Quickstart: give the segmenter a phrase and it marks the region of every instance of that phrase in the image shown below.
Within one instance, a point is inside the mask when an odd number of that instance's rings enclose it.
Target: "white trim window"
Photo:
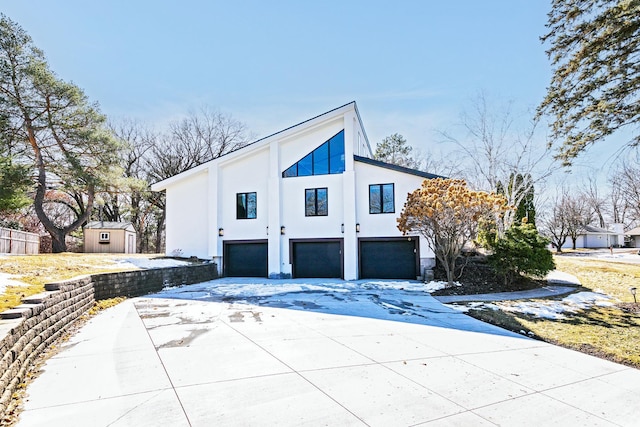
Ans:
[[[110,239],[110,233],[108,232],[100,232],[99,237],[99,241],[102,242],[108,242]]]

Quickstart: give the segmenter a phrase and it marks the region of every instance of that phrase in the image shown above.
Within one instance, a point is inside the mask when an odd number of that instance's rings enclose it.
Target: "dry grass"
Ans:
[[[640,368],[640,314],[623,309],[621,305],[612,307],[599,307],[573,314],[567,313],[564,319],[556,320],[542,319],[526,315],[489,310],[473,310],[469,314],[481,319],[515,331],[532,332],[542,340],[621,363]],[[629,288],[640,284],[640,265],[586,259],[564,256],[555,256],[557,269],[574,275],[579,279],[586,291],[603,292],[613,297],[628,306],[634,301]]]
[[[629,290],[632,287],[640,287],[640,265],[618,262],[596,260],[565,256],[554,256],[557,269],[574,275],[578,278],[583,286],[593,291],[600,291],[618,299],[623,302],[633,302],[633,298]]]
[[[0,257],[0,272],[15,275],[14,279],[23,282],[27,286],[9,286],[0,297],[0,312],[13,307],[20,305],[22,298],[42,292],[45,284],[88,274],[122,271],[131,269],[130,267],[120,268],[109,267],[118,259],[137,257],[149,258],[149,255],[115,254],[87,254],[64,253],[60,254],[48,254]]]

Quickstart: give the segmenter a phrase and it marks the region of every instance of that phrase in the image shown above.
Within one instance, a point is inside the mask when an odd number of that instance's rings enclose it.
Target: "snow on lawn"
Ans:
[[[565,313],[574,313],[594,307],[606,307],[615,305],[612,300],[607,294],[592,292],[581,292],[567,296],[560,301],[550,300],[513,302],[477,303],[473,303],[461,305],[448,305],[451,307],[464,312],[470,309],[480,309],[484,308],[528,315],[535,317],[553,320],[557,320],[566,318]]]
[[[133,257],[131,258],[126,258],[113,260],[113,263],[104,267],[109,268],[113,268],[150,269],[183,266],[190,265],[190,262],[166,258],[149,258]]]
[[[22,282],[12,279],[20,276],[11,275],[6,273],[0,272],[0,295],[4,294],[5,291],[8,286],[26,286],[26,284]]]

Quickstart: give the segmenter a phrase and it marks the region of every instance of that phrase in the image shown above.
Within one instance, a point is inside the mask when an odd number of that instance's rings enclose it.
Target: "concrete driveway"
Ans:
[[[131,299],[94,317],[44,366],[42,374],[30,384],[19,426],[131,426],[346,425],[395,426],[428,425],[446,426],[637,425],[637,397],[640,392],[640,371],[513,334],[470,318],[443,305],[421,291],[418,282],[326,282],[222,280],[170,290],[149,297]]]

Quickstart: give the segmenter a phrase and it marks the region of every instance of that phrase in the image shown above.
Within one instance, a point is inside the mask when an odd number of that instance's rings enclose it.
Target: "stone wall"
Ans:
[[[91,308],[96,300],[106,299],[123,296],[132,297],[160,291],[164,286],[192,284],[217,278],[217,267],[215,263],[197,265],[116,273],[98,274],[55,283],[47,284],[43,293],[22,299],[24,304],[0,314],[0,420],[11,402],[12,395],[24,380],[30,366],[43,351],[64,332],[66,328]]]
[[[211,280],[217,277],[217,266],[214,262],[186,267],[179,267],[111,273],[93,275],[93,280],[96,300],[108,299],[121,296],[132,297],[160,291],[163,287],[197,283]]]

